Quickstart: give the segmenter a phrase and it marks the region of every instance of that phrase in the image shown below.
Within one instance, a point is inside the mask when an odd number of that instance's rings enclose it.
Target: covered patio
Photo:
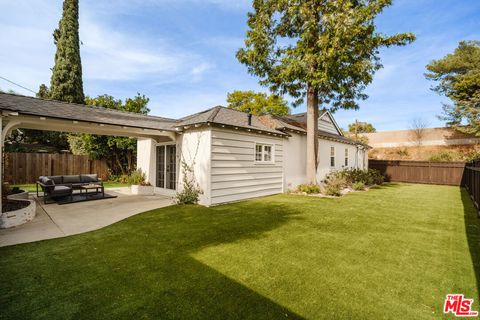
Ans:
[[[147,211],[168,206],[172,204],[172,198],[159,195],[150,196],[140,195],[132,195],[128,187],[108,189],[108,193],[116,196],[116,198],[106,199],[98,201],[89,201],[67,204],[69,205],[58,205],[54,203],[45,205],[41,199],[37,199],[36,217],[31,221],[18,227],[6,229],[0,229],[0,247],[17,244],[62,237],[78,234],[99,229],[134,215]]]
[[[3,159],[3,151],[5,139],[13,130],[18,128],[75,133],[130,137],[140,139],[147,139],[155,143],[163,143],[175,141],[175,120],[164,118],[120,111],[104,108],[42,99],[12,94],[0,93],[0,159]],[[24,232],[30,232],[29,236],[21,237],[21,242],[25,242],[57,237],[89,231],[99,228],[140,212],[162,207],[171,203],[171,199],[164,196],[135,196],[128,194],[127,190],[108,190],[109,194],[113,192],[116,198],[64,205],[46,205],[37,200],[37,218],[26,225],[21,232],[18,227],[13,231],[3,231],[0,235],[0,246],[9,243],[21,243],[10,240],[5,240],[4,236],[12,232],[16,232],[20,235]],[[4,164],[1,160],[0,175],[0,194],[4,181]],[[82,174],[95,174],[95,172],[82,172]],[[0,196],[0,206],[2,201]]]

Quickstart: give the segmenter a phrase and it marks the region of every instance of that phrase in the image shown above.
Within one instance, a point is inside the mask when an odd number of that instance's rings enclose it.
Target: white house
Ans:
[[[193,167],[196,180],[203,192],[200,198],[200,204],[209,206],[227,202],[280,193],[295,189],[298,185],[306,182],[306,113],[280,117],[276,116],[254,117],[242,112],[222,107],[215,107],[184,118],[175,123],[176,139],[166,142],[158,142],[153,139],[145,138],[138,139],[137,166],[146,173],[148,181],[156,186],[156,193],[174,195],[177,189],[181,189],[182,171],[179,167],[182,160]],[[345,168],[368,168],[367,146],[345,137],[330,113],[326,111],[319,118],[319,157],[317,180],[321,181],[330,171]]]
[[[4,93],[0,93],[0,133],[2,146],[6,136],[15,128],[21,128],[134,137],[138,139],[137,152],[137,167],[146,173],[147,180],[155,187],[157,194],[173,195],[182,188],[182,162],[193,167],[196,181],[203,192],[200,199],[202,205],[212,205],[285,192],[306,181],[306,114],[299,114],[280,117],[268,116],[258,117],[223,107],[216,107],[178,120],[118,111],[110,109],[74,104]],[[329,171],[347,167],[367,168],[367,146],[344,137],[330,112],[325,112],[319,117],[318,181],[322,180]],[[2,150],[0,146],[0,159]]]

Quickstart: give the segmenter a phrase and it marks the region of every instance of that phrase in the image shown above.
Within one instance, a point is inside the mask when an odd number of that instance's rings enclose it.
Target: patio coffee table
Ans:
[[[103,197],[105,196],[104,189],[103,185],[99,184],[90,184],[86,185],[82,185],[80,188],[80,194],[84,193],[81,191],[84,190],[85,192],[85,196],[87,196],[90,194],[98,194],[100,190],[101,192]],[[89,192],[89,190],[95,190],[95,192]]]

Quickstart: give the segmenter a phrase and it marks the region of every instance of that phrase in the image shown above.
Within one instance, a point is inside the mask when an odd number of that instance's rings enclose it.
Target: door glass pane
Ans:
[[[174,145],[169,145],[167,146],[166,147],[166,183],[165,187],[169,189],[175,190],[176,188],[176,146]]]
[[[157,149],[157,172],[156,187],[164,188],[165,186],[165,146],[158,146]]]

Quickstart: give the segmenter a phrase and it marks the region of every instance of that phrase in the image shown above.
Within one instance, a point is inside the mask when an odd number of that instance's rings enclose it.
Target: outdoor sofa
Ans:
[[[39,185],[44,194],[44,203],[46,204],[48,199],[53,199],[53,198],[69,196],[71,201],[73,200],[73,190],[81,190],[82,186],[93,184],[100,185],[103,193],[103,181],[99,178],[97,174],[83,174],[81,175],[68,175],[46,176],[40,176],[36,184],[37,198],[39,195]]]

